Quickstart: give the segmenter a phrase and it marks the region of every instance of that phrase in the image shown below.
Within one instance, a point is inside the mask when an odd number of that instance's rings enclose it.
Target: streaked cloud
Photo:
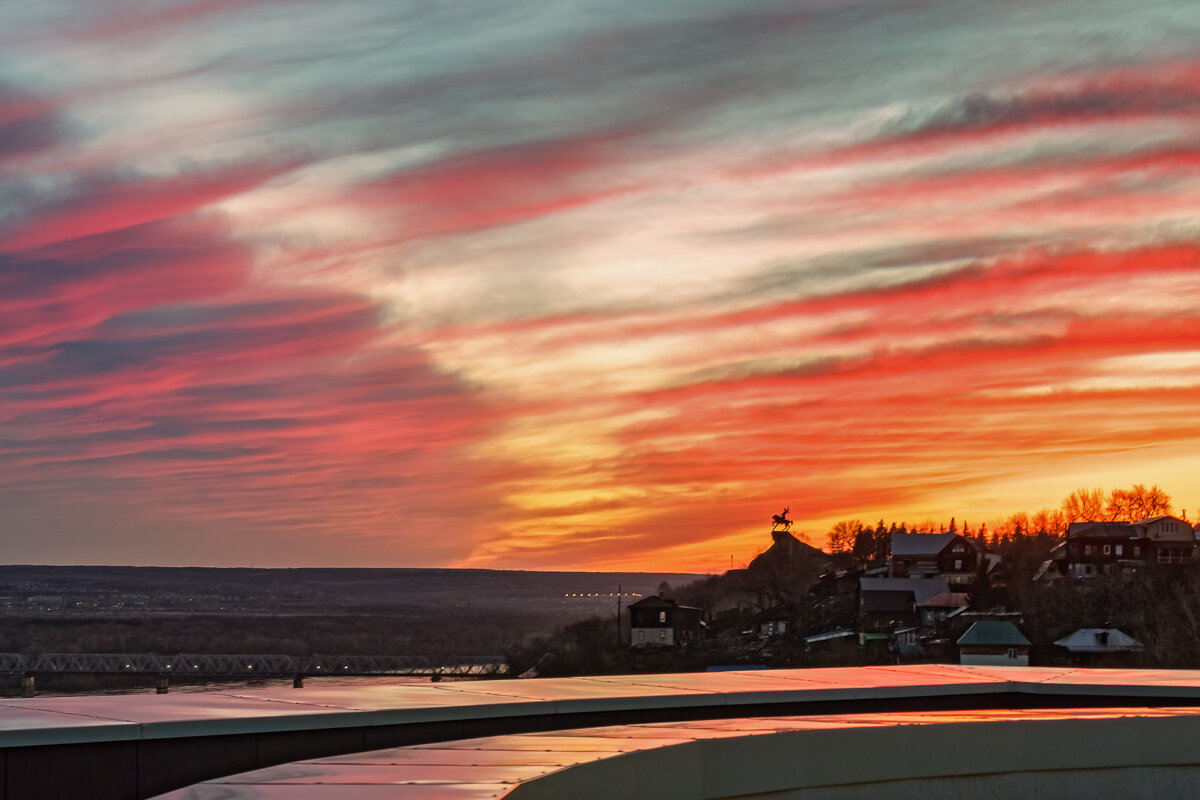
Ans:
[[[169,1],[148,4],[104,1],[82,10],[53,2],[15,8],[0,49],[0,499],[19,528],[17,560],[188,563],[360,564],[717,569],[762,547],[769,515],[785,504],[816,542],[835,518],[972,519],[1054,504],[1087,473],[1157,484],[1192,505],[1200,488],[1184,454],[1199,441],[1194,380],[1200,100],[1195,13],[1184,3],[1061,2],[1013,13],[984,3],[777,2],[567,5]]]

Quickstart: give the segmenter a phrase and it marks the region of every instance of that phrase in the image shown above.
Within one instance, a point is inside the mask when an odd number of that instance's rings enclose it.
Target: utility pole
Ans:
[[[618,590],[618,595],[616,621],[616,639],[618,647],[622,644],[621,637],[621,622],[622,600],[622,587],[619,583]]]

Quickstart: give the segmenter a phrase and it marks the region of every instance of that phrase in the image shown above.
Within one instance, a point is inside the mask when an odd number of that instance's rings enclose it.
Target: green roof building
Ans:
[[[960,651],[960,663],[966,665],[999,666],[1028,666],[1030,642],[1012,622],[1004,621],[977,621],[958,640]]]

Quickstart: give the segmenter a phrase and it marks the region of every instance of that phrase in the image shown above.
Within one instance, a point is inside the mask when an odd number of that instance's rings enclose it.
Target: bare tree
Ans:
[[[1060,537],[1065,535],[1067,524],[1066,515],[1062,511],[1044,508],[1029,517],[1029,532],[1034,534],[1043,532],[1055,537]]]
[[[1106,514],[1109,519],[1130,522],[1171,513],[1171,498],[1157,484],[1148,488],[1142,484],[1136,484],[1130,489],[1116,489],[1111,492],[1106,510]]]
[[[836,523],[827,535],[829,553],[835,554],[850,551],[853,547],[857,532],[864,526],[860,520],[843,520]]]
[[[1106,496],[1103,489],[1091,489],[1079,488],[1066,497],[1062,504],[1062,510],[1068,523],[1086,521],[1098,521],[1106,519],[1105,513],[1106,505]]]
[[[1139,518],[1135,514],[1132,507],[1133,503],[1133,492],[1121,489],[1114,489],[1110,494],[1105,509],[1105,520],[1129,522]]]
[[[1139,493],[1140,512],[1144,518],[1162,515],[1169,515],[1173,513],[1171,502],[1172,498],[1156,484]],[[1142,489],[1141,485],[1135,485],[1134,491]]]

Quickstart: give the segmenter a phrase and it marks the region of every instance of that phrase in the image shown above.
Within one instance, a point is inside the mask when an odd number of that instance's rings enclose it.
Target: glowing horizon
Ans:
[[[350,3],[102,0],[83,9],[57,1],[11,9],[0,49],[0,494],[12,562],[301,566],[449,566],[716,572],[769,545],[770,515],[784,507],[817,546],[837,519],[983,522],[1059,504],[1074,488],[1160,484],[1181,508],[1200,507],[1200,229],[1194,215],[1200,199],[1200,15],[1184,2],[1068,2],[1021,10],[938,2],[612,4],[600,15],[583,5]]]

